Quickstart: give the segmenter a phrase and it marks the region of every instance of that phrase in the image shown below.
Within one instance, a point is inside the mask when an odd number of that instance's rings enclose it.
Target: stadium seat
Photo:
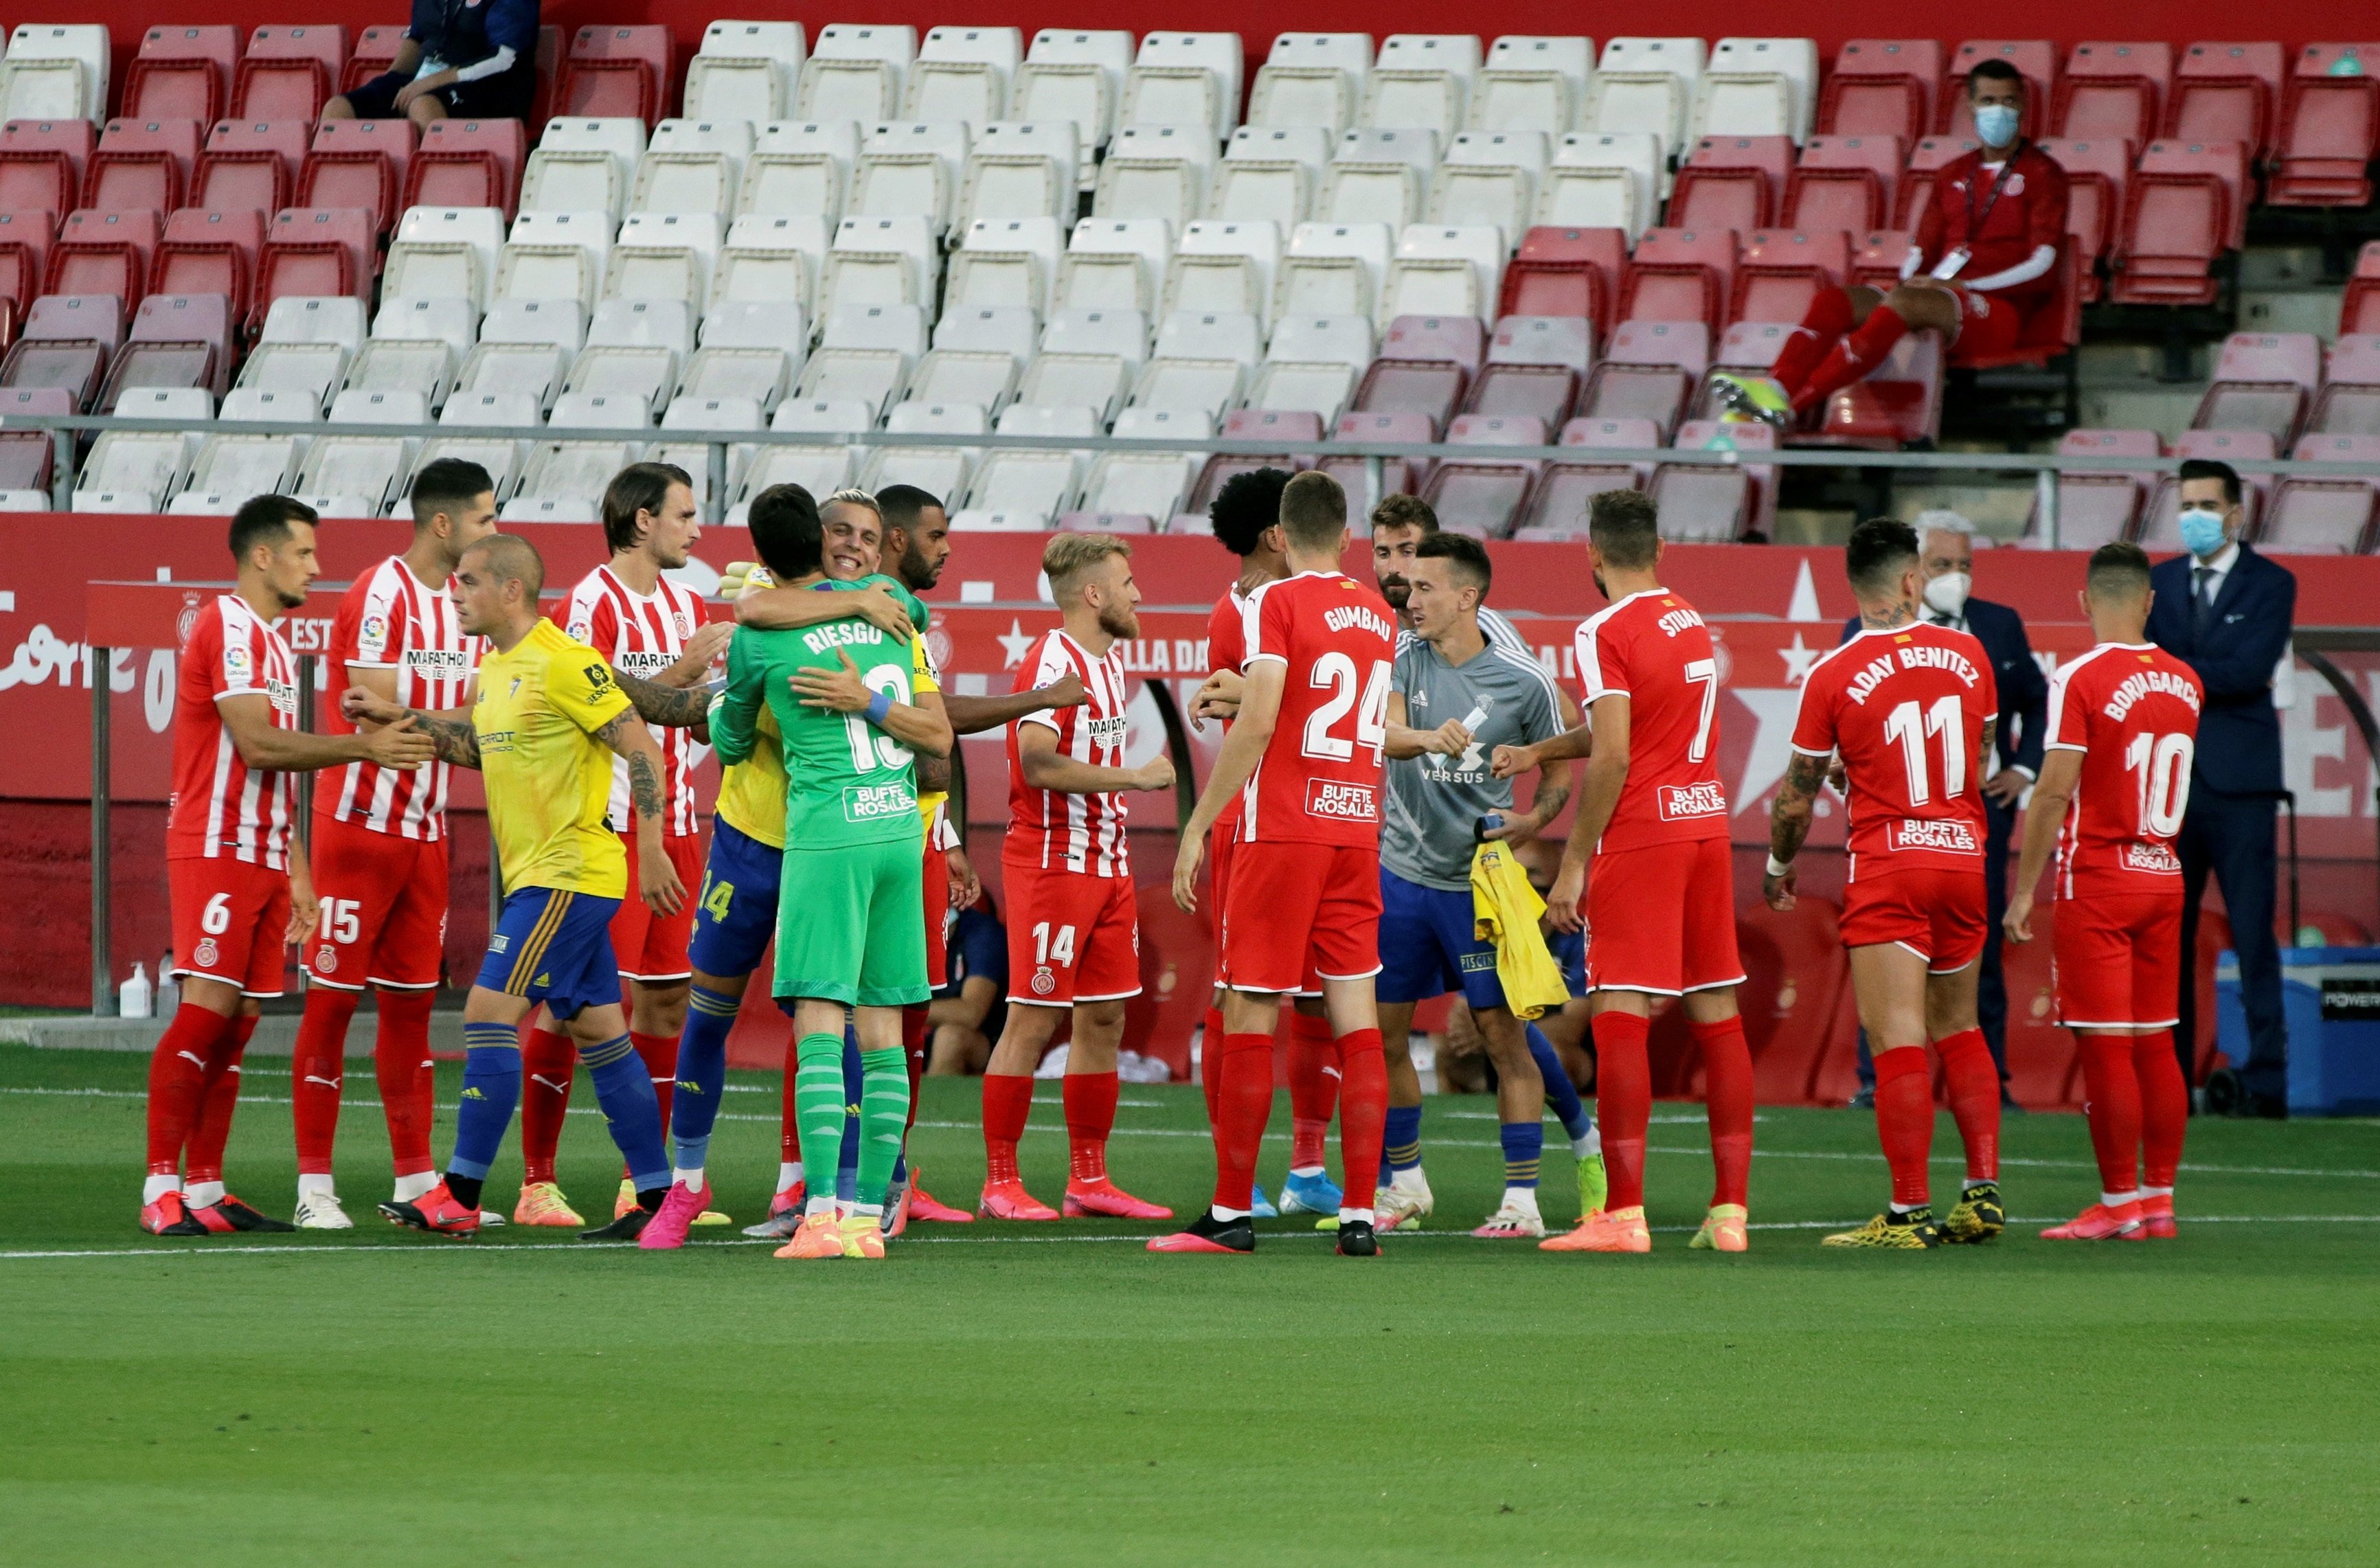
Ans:
[[[358,33],[339,80],[338,92],[347,93],[392,69],[408,28],[407,24],[385,24],[364,28]],[[545,63],[540,53],[540,67],[541,71]]]
[[[917,32],[913,26],[862,26],[837,22],[822,29],[798,79],[794,107],[795,118],[810,121],[852,120],[864,126],[898,119],[904,79],[917,55]]]
[[[2080,264],[2084,300],[2097,299],[2105,287],[2099,266],[2107,258],[2122,218],[2132,162],[2131,145],[2119,140],[2079,140],[2051,138],[2038,143],[2043,152],[2061,165],[2069,179],[2068,234]]]
[[[2380,333],[2348,333],[2339,336],[2330,349],[2324,383],[2307,427],[2309,433],[2380,435]]]
[[[752,124],[740,120],[711,121],[673,117],[657,127],[635,168],[628,201],[629,212],[715,214],[731,211],[737,198],[743,169],[755,148]]]
[[[929,30],[904,82],[902,115],[912,121],[961,122],[977,128],[1006,117],[1011,83],[1022,61],[1024,45],[1021,30],[1015,28],[941,26]]]
[[[1548,139],[1537,131],[1463,132],[1453,137],[1445,160],[1428,178],[1423,213],[1431,224],[1452,225],[1493,225],[1507,237],[1516,237],[1529,225],[1536,208],[1536,192],[1548,163]]]
[[[159,240],[163,214],[147,209],[106,211],[81,209],[68,214],[49,253],[42,292],[51,295],[114,295],[128,311],[145,293],[151,258]]]
[[[6,66],[0,66],[0,119],[103,118],[110,102],[111,41],[107,25],[25,23],[17,26],[8,38]]]
[[[211,294],[170,295],[152,293],[134,314],[125,348],[111,364],[107,384],[102,395],[102,411],[114,408],[122,391],[137,387],[179,387],[203,389],[208,395],[206,418],[212,416],[213,401],[229,388],[236,318],[222,297]]]
[[[1586,530],[1588,508],[1595,495],[1608,490],[1641,488],[1650,480],[1650,465],[1581,457],[1550,462],[1520,520],[1515,536],[1545,541],[1584,539]],[[1643,450],[1661,444],[1656,424],[1646,419],[1572,419],[1561,428],[1557,444],[1564,448]]]
[[[452,298],[412,298],[395,297],[384,298],[371,322],[367,344],[374,340],[423,341],[434,340],[446,344],[458,360],[467,354],[478,337],[481,314],[472,300]]]
[[[1499,305],[1499,316],[1569,316],[1588,319],[1597,335],[1608,334],[1627,259],[1627,237],[1621,229],[1536,226],[1523,235],[1517,256],[1507,269]]]
[[[1285,234],[1311,215],[1318,182],[1326,169],[1332,142],[1331,134],[1314,127],[1271,128],[1250,125],[1237,128],[1208,185],[1205,216],[1237,221],[1271,221]]]
[[[1365,373],[1352,405],[1352,412],[1367,415],[1396,414],[1418,416],[1427,419],[1430,434],[1424,439],[1434,440],[1451,422],[1468,390],[1469,371],[1453,360],[1427,361],[1382,358],[1374,361]]]
[[[1719,419],[1725,410],[1717,394],[1715,376],[1723,370],[1738,376],[1749,375],[1768,378],[1787,337],[1796,329],[1794,323],[1773,321],[1744,320],[1732,322],[1721,335],[1710,367],[1698,383],[1691,403],[1690,419],[1705,420]]]
[[[1266,467],[1298,469],[1306,464],[1287,451],[1272,453],[1218,454],[1206,458],[1182,511],[1191,515],[1205,515],[1216,495],[1233,476]],[[1286,444],[1320,441],[1323,422],[1310,412],[1260,412],[1252,408],[1234,411],[1224,420],[1220,433],[1224,439],[1251,442],[1277,439]]]
[[[1910,252],[1916,249],[1916,236],[1912,232],[1897,230],[1877,230],[1853,236],[1851,281],[1887,292],[1902,279]]]
[[[1375,127],[1416,127],[1435,131],[1442,146],[1466,125],[1469,94],[1480,68],[1480,43],[1476,36],[1451,34],[1392,34],[1384,40],[1373,71],[1366,80],[1354,123]]]
[[[6,300],[13,309],[12,317],[18,315],[41,294],[49,248],[55,237],[55,216],[47,211],[0,213],[0,300]]]
[[[148,29],[126,72],[120,114],[131,120],[189,119],[210,124],[222,115],[228,103],[242,39],[237,26],[153,26]]]
[[[2224,341],[2212,379],[2191,422],[2192,430],[2261,431],[2269,436],[2276,450],[2286,450],[2296,439],[2322,378],[2322,347],[2312,334],[2235,333]]]
[[[1684,147],[1696,87],[1706,62],[1706,47],[1699,38],[1618,37],[1606,41],[1597,72],[1589,82],[1580,129],[1593,133],[1649,132],[1658,138],[1663,156],[1674,156]]]
[[[2225,248],[2239,250],[2246,241],[2246,214],[2254,192],[2248,154],[2240,143],[2182,143],[2160,140],[2150,143],[2143,150],[2134,173],[2141,176],[2173,176],[2211,181],[2222,187],[2228,221]]]
[[[2253,541],[2258,550],[2272,553],[2362,553],[2371,548],[2375,503],[2380,497],[2370,474],[2380,467],[2380,436],[2350,434],[2308,435],[2297,443],[2291,456],[2299,462],[2330,462],[2359,465],[2362,471],[2336,477],[2285,476],[2274,489],[2271,504]]]
[[[666,25],[647,26],[581,26],[572,36],[558,97],[558,115],[574,118],[629,117],[642,120],[650,128],[668,114],[670,93],[675,82],[673,31]]]
[[[1646,487],[1658,506],[1662,537],[1679,542],[1724,542],[1746,539],[1765,540],[1774,535],[1778,469],[1772,465],[1747,463],[1727,465],[1665,463],[1657,466]],[[1684,451],[1719,446],[1727,449],[1774,450],[1777,433],[1766,425],[1755,431],[1707,419],[1681,425],[1674,445]]]
[[[399,210],[419,206],[501,209],[508,222],[515,213],[522,167],[528,153],[524,122],[514,119],[469,120],[447,117],[430,125],[408,161]],[[734,189],[732,179],[719,192],[722,202]]]
[[[1443,529],[1487,539],[1508,539],[1544,466],[1541,458],[1500,459],[1449,458],[1434,465],[1420,492],[1436,512]],[[1540,420],[1528,418],[1505,419],[1466,415],[1456,418],[1447,435],[1450,444],[1463,445],[1541,447],[1548,444],[1548,432]]]
[[[2267,161],[2274,151],[2277,107],[2282,98],[2285,71],[2282,46],[2277,43],[2194,43],[2182,53],[2159,132],[2168,140],[2188,142],[2241,142],[2259,164]]]
[[[1160,318],[1180,311],[1247,313],[1263,324],[1269,318],[1281,250],[1281,232],[1269,222],[1241,224],[1201,219],[1184,229],[1168,269],[1160,304]]]
[[[1623,275],[1617,312],[1622,320],[1702,322],[1712,338],[1719,332],[1731,291],[1738,239],[1734,232],[1653,228],[1643,235]]]
[[[1561,364],[1499,361],[1487,365],[1473,383],[1463,408],[1466,414],[1496,418],[1527,418],[1536,419],[1548,431],[1560,428],[1574,408],[1582,377],[1579,369]]]
[[[1488,344],[1487,365],[1550,366],[1569,369],[1583,376],[1591,369],[1595,359],[1592,323],[1585,318],[1510,315],[1500,318]],[[1559,420],[1548,425],[1558,429]]]
[[[263,218],[291,204],[308,151],[310,128],[302,123],[223,120],[210,129],[183,205],[208,211],[249,211]],[[381,123],[350,121],[349,127]]]
[[[1929,39],[1903,40],[1853,39],[1840,48],[1822,91],[1815,127],[1819,134],[1831,137],[1893,137],[1907,146],[1927,132],[1934,123],[1934,100],[1943,75],[1943,52],[1938,42]]]
[[[1857,233],[1874,230],[1888,221],[1904,164],[1901,140],[1893,135],[1870,133],[1859,135],[1820,135],[1809,139],[1787,181],[1780,207],[1779,226],[1806,231],[1839,229]]]
[[[211,294],[225,298],[235,322],[244,322],[249,315],[263,243],[265,225],[262,214],[249,210],[209,211],[184,208],[169,216],[151,262],[147,291],[161,295]],[[225,340],[226,370],[230,344]]]
[[[1919,230],[1926,208],[1933,197],[1937,171],[1981,146],[1971,135],[1961,137],[1932,136],[1919,140],[1911,151],[1910,161],[1899,184],[1892,221],[1893,228],[1913,232]]]
[[[1816,106],[1819,69],[1815,43],[1810,39],[1731,37],[1718,41],[1697,86],[1692,112],[1691,134],[1701,137],[1782,135],[1798,143],[1809,135]]]
[[[996,121],[974,127],[966,160],[960,176],[953,224],[962,231],[977,218],[999,219],[1046,214],[1062,220],[1072,219],[1077,208],[1077,140],[1069,122]]]
[[[937,238],[948,228],[961,174],[968,153],[969,135],[964,123],[911,121],[880,123],[863,144],[849,188],[845,212],[854,217],[921,217]]]
[[[2130,539],[2138,520],[2143,498],[2158,479],[2153,468],[2134,470],[2059,469],[2057,483],[2058,541],[2061,548],[2089,550],[2103,544]],[[2126,430],[2074,430],[2064,433],[2058,449],[2059,456],[2155,458],[2163,454],[2159,439],[2155,432]],[[2039,541],[2042,524],[2037,511],[2028,518],[2025,534],[2028,541]]]
[[[310,208],[353,208],[370,213],[375,235],[384,235],[399,214],[398,198],[419,132],[408,120],[326,120],[314,128],[297,178],[295,203]]]
[[[1900,341],[1886,359],[1867,378],[1834,394],[1827,402],[1818,430],[1810,444],[1894,451],[1922,442],[1938,441],[1942,409],[1943,352],[1937,333],[1913,331]]]
[[[260,26],[251,32],[238,65],[231,103],[231,118],[243,120],[311,122],[319,118],[323,105],[338,90],[349,55],[346,28],[337,25]]]
[[[1711,330],[1704,322],[1631,321],[1620,322],[1603,357],[1591,372],[1575,417],[1591,419],[1644,419],[1653,421],[1661,443],[1665,444],[1683,417],[1688,399],[1709,368]]]
[[[426,411],[433,413],[443,406],[450,390],[458,356],[449,343],[440,338],[407,338],[374,334],[351,364],[342,394],[358,391],[410,393],[421,395]]]
[[[584,310],[594,306],[612,248],[612,229],[605,215],[599,213],[527,212],[516,218],[496,260],[490,298],[575,302]]]
[[[2201,305],[2214,302],[2220,286],[2211,271],[2215,260],[2232,246],[2245,216],[2235,212],[2235,199],[2245,185],[2244,153],[2237,143],[2215,147],[2155,143],[2144,153],[2129,187],[2110,297],[2118,302]]]
[[[611,252],[601,286],[604,298],[664,299],[684,303],[698,316],[704,306],[723,241],[723,223],[716,213],[631,213],[624,222]],[[878,222],[874,220],[846,220],[847,225]]]
[[[1126,125],[1120,128],[1098,173],[1092,212],[1095,217],[1121,219],[1161,219],[1178,233],[1204,209],[1206,185],[1215,163],[1215,143],[1206,139],[1196,127]]]
[[[1535,130],[1554,140],[1574,127],[1585,103],[1594,59],[1593,40],[1579,36],[1505,35],[1493,40],[1470,97],[1466,128],[1481,131]]]
[[[2180,433],[2173,445],[2176,456],[2228,462],[2273,460],[2280,450],[2265,432],[2259,430],[2222,431],[2194,430]],[[2162,475],[2149,500],[2135,540],[2143,549],[2161,554],[2181,550],[2178,523],[2180,480],[2176,475]],[[2241,536],[2252,540],[2269,504],[2272,482],[2271,475],[2243,475]]]
[[[1933,134],[1961,139],[1973,138],[1973,130],[1966,84],[1972,67],[1985,59],[1998,59],[2015,67],[2024,79],[2025,91],[2020,126],[2021,134],[2034,138],[2046,133],[2056,99],[2057,60],[2054,45],[2046,41],[1971,40],[1960,43],[1950,56],[1937,100]]]
[[[1105,146],[1115,128],[1126,77],[1133,64],[1135,42],[1131,31],[1044,29],[1036,34],[1012,85],[1010,115],[1019,120],[1071,122],[1077,126],[1077,169],[1087,176],[1092,168],[1098,150]]]
[[[21,212],[48,211],[57,219],[78,205],[87,165],[97,146],[97,127],[86,119],[12,119],[0,128],[0,211]]]
[[[1145,35],[1123,85],[1117,126],[1207,127],[1210,144],[1220,144],[1238,123],[1245,54],[1239,35],[1222,32],[1151,32]]]
[[[2380,139],[2380,83],[2365,73],[2380,64],[2380,44],[2307,44],[2300,53],[2283,97],[2277,137],[2277,153],[2265,201],[2276,206],[2362,207],[2372,201],[2370,165]]]
[[[1160,217],[1122,220],[1090,218],[1075,225],[1060,262],[1053,299],[1059,309],[1128,309],[1152,315],[1162,301],[1170,265],[1173,225]]]
[[[950,261],[944,310],[1020,305],[1045,316],[1052,309],[1064,250],[1064,231],[1054,218],[1038,217],[1028,219],[977,220],[969,225]]]
[[[745,166],[734,210],[738,216],[806,216],[821,218],[831,225],[840,221],[860,148],[859,126],[852,121],[783,122],[764,127]]]
[[[1772,225],[1793,164],[1793,146],[1789,136],[1702,137],[1677,174],[1667,213],[1667,227],[1747,232]]]
[[[2380,241],[2367,241],[2360,249],[2351,277],[2348,281],[2342,301],[2339,330],[2343,334],[2380,333]]]
[[[2056,137],[2071,140],[2128,141],[2135,146],[2144,144],[2163,124],[2163,105],[2173,77],[2172,45],[2163,41],[2142,43],[2086,43],[2076,45],[2069,55],[2053,107],[2051,124]]]
[[[807,56],[806,34],[800,22],[716,20],[707,26],[696,55],[688,64],[684,90],[684,113],[697,121],[738,119],[759,125],[785,118],[791,112],[800,72]]]
[[[1657,137],[1645,132],[1617,133],[1565,133],[1541,186],[1536,222],[1542,225],[1591,228],[1614,227],[1622,230],[1630,243],[1654,220],[1663,190],[1667,164]]]
[[[99,390],[105,366],[121,344],[124,331],[122,301],[114,296],[45,296],[32,302],[19,336],[0,363],[0,389],[56,388],[71,395],[74,412],[87,411]]]
[[[1408,225],[1399,237],[1396,250],[1385,273],[1373,314],[1384,330],[1397,316],[1465,313],[1483,323],[1496,316],[1507,251],[1504,231],[1491,225],[1442,225],[1423,224]]]
[[[268,312],[275,301],[285,296],[314,298],[346,295],[361,300],[370,295],[375,241],[369,214],[359,209],[289,209],[277,213],[267,229],[250,314]]]
[[[1318,128],[1334,137],[1353,124],[1372,68],[1372,40],[1365,33],[1283,32],[1277,37],[1265,65],[1258,69],[1249,94],[1247,126],[1275,128]]]
[[[1840,231],[1780,231],[1746,234],[1736,267],[1727,318],[1729,322],[1766,322],[1793,325],[1803,321],[1819,288],[1842,286],[1850,277],[1849,237]]]
[[[108,122],[86,166],[80,206],[108,212],[146,209],[160,215],[182,205],[199,154],[202,128],[197,121],[138,121],[118,119]]]
[[[647,148],[648,129],[643,121],[629,115],[602,118],[557,118],[547,124],[525,167],[518,204],[519,211],[598,211],[609,213],[615,222],[625,213],[635,166]],[[839,204],[841,185],[838,177],[835,188]]]
[[[1431,173],[1438,162],[1437,132],[1427,128],[1378,130],[1366,128],[1343,133],[1323,175],[1314,208],[1318,220],[1336,224],[1379,223],[1396,230],[1419,220],[1427,201]]]

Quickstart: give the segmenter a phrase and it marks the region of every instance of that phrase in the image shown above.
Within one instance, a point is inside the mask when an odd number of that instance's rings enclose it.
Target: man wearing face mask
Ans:
[[[1981,642],[1991,661],[1998,696],[1997,743],[1998,768],[1981,785],[1986,825],[1985,881],[1988,919],[1977,994],[1978,1020],[1998,1072],[2004,1106],[2012,1108],[2005,1048],[2007,997],[2003,977],[2000,920],[2008,900],[2008,863],[2019,800],[2038,775],[2045,748],[2047,682],[2033,654],[2021,615],[2011,607],[1970,597],[1973,553],[1973,525],[1955,511],[1931,510],[1920,513],[1912,525],[1920,537],[1924,593],[1920,621],[1970,633]],[[1858,1070],[1862,1088],[1854,1105],[1871,1104],[1875,1087],[1874,1067],[1864,1030],[1859,1040]],[[1845,624],[1841,638],[1846,642],[1861,631],[1856,615]]]
[[[1874,371],[1909,330],[1939,331],[1956,365],[1992,359],[2014,349],[2034,316],[2057,307],[2058,249],[2065,239],[2069,193],[2063,168],[2021,132],[2026,89],[2021,74],[2004,60],[1986,59],[1973,67],[1965,84],[1980,148],[1939,168],[1900,284],[1888,292],[1863,286],[1819,289],[1801,326],[1788,339],[1767,376],[1714,375],[1714,386],[1730,416],[1794,430],[1831,395]]]
[[[2179,530],[2188,554],[2160,563],[2151,572],[2155,597],[2146,628],[2149,640],[2187,662],[2205,687],[2189,802],[2176,846],[2183,869],[2182,978],[2175,1040],[2184,1075],[2194,1078],[2196,1050],[2196,938],[2198,908],[2210,870],[2221,887],[2238,960],[2249,1038],[2249,1060],[2235,1066],[2239,1094],[2230,1103],[2239,1114],[2280,1118],[2287,1115],[2287,1040],[2274,922],[2277,870],[2275,808],[2283,785],[2279,720],[2273,702],[2274,680],[2289,653],[2296,590],[2294,575],[2242,542],[2241,480],[2228,464],[2190,459],[2179,468]]]

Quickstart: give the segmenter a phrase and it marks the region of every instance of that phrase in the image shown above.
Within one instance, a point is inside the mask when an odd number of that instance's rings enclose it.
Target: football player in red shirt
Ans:
[[[1610,1185],[1607,1208],[1585,1214],[1573,1233],[1539,1243],[1548,1251],[1646,1252],[1651,1246],[1644,1211],[1644,1155],[1652,1101],[1647,1039],[1654,998],[1677,996],[1705,1064],[1709,1134],[1717,1176],[1711,1206],[1692,1246],[1734,1252],[1747,1248],[1748,1166],[1754,1125],[1754,1068],[1734,994],[1744,975],[1736,945],[1727,795],[1718,774],[1718,668],[1712,636],[1692,604],[1659,583],[1661,546],[1654,501],[1638,490],[1600,492],[1591,503],[1588,547],[1594,579],[1611,605],[1577,628],[1576,650],[1587,723],[1512,757],[1500,750],[1497,770],[1561,756],[1587,755],[1584,791],[1548,907],[1551,923],[1564,930],[1587,926],[1586,966],[1598,1061],[1597,1106]]]
[[[1875,1050],[1878,1134],[1893,1177],[1889,1209],[1861,1228],[1823,1238],[1827,1246],[1925,1249],[1947,1240],[1985,1242],[2005,1227],[1997,1175],[2000,1094],[1997,1071],[1976,1019],[1976,990],[1985,927],[1985,821],[1979,784],[1988,774],[1998,703],[1991,661],[1971,634],[1919,621],[1923,577],[1917,536],[1906,522],[1880,517],[1856,526],[1846,549],[1847,574],[1864,629],[1816,662],[1803,684],[1786,777],[1774,798],[1770,857],[1763,894],[1773,909],[1794,907],[1794,869],[1831,756],[1840,753],[1848,792],[1848,862],[1840,933],[1849,954],[1858,1014]],[[1968,1164],[1961,1201],[1938,1226],[1930,1207],[1927,1167],[1935,1112],[1924,1046],[1930,1039],[1940,1054]]]
[[[241,505],[227,536],[237,571],[234,589],[199,609],[181,651],[174,714],[174,781],[167,832],[170,912],[182,1002],[152,1053],[148,1093],[148,1165],[140,1223],[154,1234],[188,1235],[293,1229],[242,1204],[224,1188],[222,1161],[239,1084],[241,1056],[256,1026],[261,999],[283,995],[283,948],[307,940],[319,914],[295,823],[295,774],[362,760],[390,770],[412,770],[432,760],[435,746],[407,722],[366,734],[314,735],[298,729],[297,662],[274,623],[302,604],[317,574],[314,511],[287,497],[266,494]]]
[[[1908,330],[1941,332],[1954,364],[1993,359],[2015,348],[2035,316],[2058,305],[2059,249],[2065,238],[2070,188],[2062,166],[2020,132],[2026,86],[2014,66],[1988,58],[1973,67],[1965,83],[1980,148],[1937,169],[1900,285],[1888,292],[1864,286],[1819,288],[1800,328],[1790,335],[1766,376],[1718,374],[1714,385],[1733,417],[1763,419],[1785,430],[1794,428],[1832,394],[1875,371]]]
[[[2102,1182],[2101,1198],[2070,1222],[2043,1232],[2047,1239],[2163,1239],[2176,1235],[2172,1189],[2190,1110],[2172,1039],[2180,982],[2182,878],[2173,842],[2186,810],[2204,686],[2188,664],[2147,642],[2145,626],[2153,597],[2149,557],[2134,544],[2104,545],[2091,557],[2082,600],[2097,645],[2058,668],[2050,685],[2046,759],[2026,815],[2023,847],[2003,928],[2010,942],[2030,942],[2035,887],[2056,847],[2058,916],[2053,935],[2054,990],[2058,1017],[2077,1037],[2086,1084],[2088,1121]]]
[[[1344,492],[1324,472],[1297,474],[1282,491],[1281,523],[1291,576],[1254,590],[1244,616],[1247,647],[1238,716],[1182,837],[1172,881],[1176,905],[1195,913],[1197,873],[1208,833],[1228,808],[1239,812],[1239,832],[1221,922],[1220,975],[1228,989],[1219,1074],[1218,1176],[1212,1207],[1185,1231],[1152,1241],[1152,1251],[1247,1252],[1255,1247],[1250,1206],[1254,1167],[1273,1097],[1272,1039],[1281,996],[1320,988],[1341,1057],[1342,1199],[1337,1246],[1342,1256],[1377,1256],[1378,1246],[1368,1202],[1376,1188],[1386,1109],[1386,1081],[1372,978],[1378,972],[1379,814],[1395,629],[1392,613],[1378,593],[1338,569],[1348,541]]]

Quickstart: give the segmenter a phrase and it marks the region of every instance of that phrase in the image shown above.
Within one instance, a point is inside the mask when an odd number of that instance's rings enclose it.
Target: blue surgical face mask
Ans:
[[[2016,107],[2001,104],[1988,104],[1974,108],[1973,117],[1978,136],[1988,148],[1998,149],[2010,145],[2018,135],[2019,113]]]
[[[2180,509],[2178,515],[2179,533],[2184,548],[2196,556],[2204,558],[2218,551],[2225,541],[2224,516],[2223,511],[2192,506]]]

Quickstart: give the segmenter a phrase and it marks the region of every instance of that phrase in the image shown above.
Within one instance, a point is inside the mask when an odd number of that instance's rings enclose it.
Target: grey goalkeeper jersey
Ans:
[[[1475,742],[1458,758],[1432,754],[1387,763],[1388,795],[1381,849],[1383,866],[1399,877],[1420,885],[1452,891],[1468,890],[1476,818],[1490,811],[1510,811],[1513,799],[1512,783],[1490,776],[1489,760],[1499,745],[1535,744],[1562,730],[1553,680],[1524,649],[1494,639],[1463,664],[1451,664],[1428,643],[1411,635],[1400,638],[1393,670],[1393,687],[1404,699],[1408,725],[1427,730],[1458,719],[1473,732]]]

